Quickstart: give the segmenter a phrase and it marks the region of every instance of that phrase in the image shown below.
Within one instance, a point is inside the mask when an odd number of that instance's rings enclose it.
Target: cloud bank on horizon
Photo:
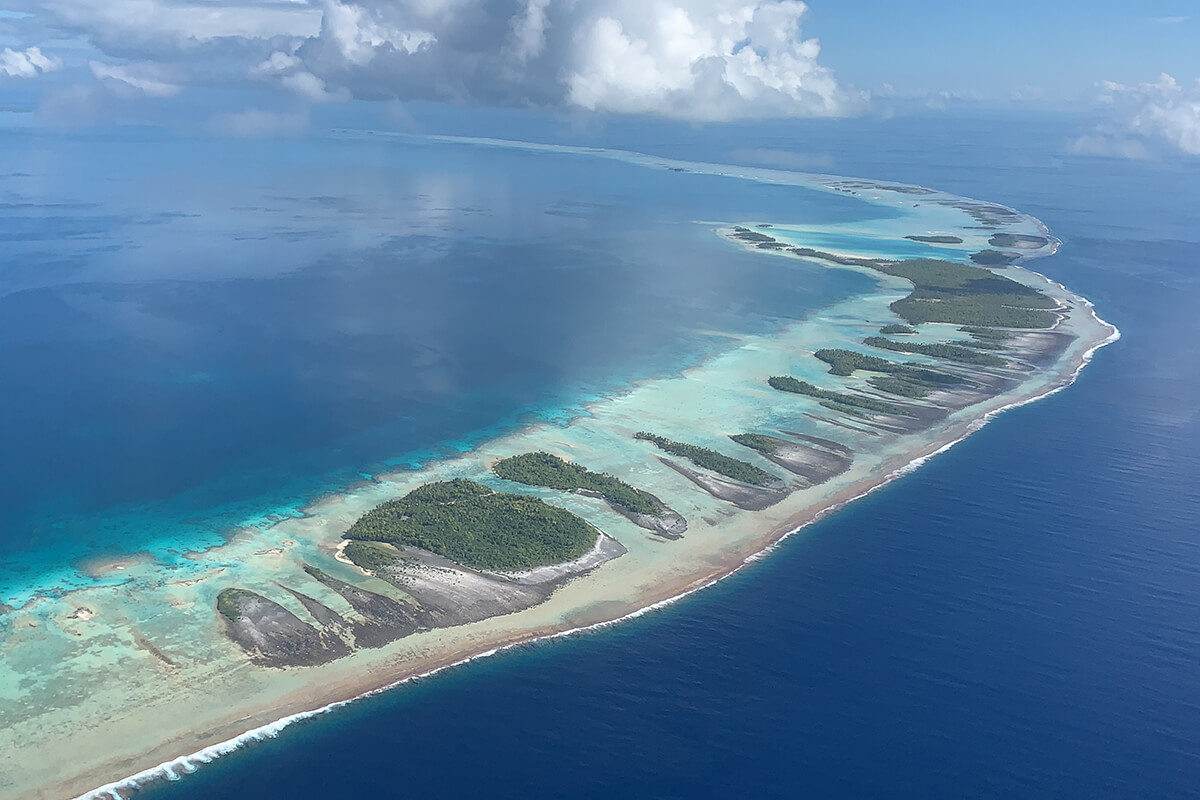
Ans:
[[[575,107],[602,112],[658,114],[686,120],[719,121],[753,117],[840,116],[857,111],[864,98],[844,90],[830,69],[820,63],[820,42],[804,38],[801,24],[809,8],[798,0],[9,0],[6,6],[29,15],[11,23],[28,41],[70,40],[86,42],[90,74],[105,90],[165,98],[191,87],[269,87],[311,103],[362,100],[438,100],[514,106]],[[37,46],[23,53],[6,49],[0,69],[25,75],[48,68]]]
[[[1101,101],[1108,110],[1107,119],[1099,124],[1092,132],[1073,141],[1069,147],[1074,154],[1109,156],[1143,159],[1151,157],[1164,148],[1192,155],[1200,155],[1200,78],[1190,85],[1182,85],[1170,75],[1164,73],[1157,82],[1128,86],[1112,82],[1103,83]]]

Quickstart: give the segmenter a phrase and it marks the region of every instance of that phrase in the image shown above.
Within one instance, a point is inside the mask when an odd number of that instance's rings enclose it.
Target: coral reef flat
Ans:
[[[120,559],[120,579],[36,596],[0,614],[4,633],[0,683],[0,794],[15,800],[82,795],[118,796],[122,786],[188,768],[190,754],[228,750],[242,736],[502,647],[617,620],[711,584],[798,529],[896,477],[978,429],[990,416],[1068,386],[1096,349],[1117,336],[1084,298],[1019,264],[1002,268],[1005,284],[1047,301],[1013,329],[995,323],[974,334],[962,323],[908,320],[917,333],[896,351],[863,344],[883,327],[902,322],[892,307],[914,293],[914,283],[891,267],[911,259],[949,258],[961,265],[996,237],[1028,258],[1053,254],[1057,244],[1040,223],[1013,210],[917,187],[739,168],[738,177],[858,195],[893,211],[882,219],[837,225],[794,224],[782,219],[704,223],[716,247],[745,248],[787,270],[798,258],[869,275],[876,287],[766,334],[730,337],[726,348],[691,368],[634,384],[559,420],[538,422],[416,469],[380,473],[349,490],[315,499],[301,516],[232,532],[226,542],[162,563],[152,554]],[[505,503],[544,522],[549,535],[581,519],[593,536],[565,562],[504,569],[466,564],[400,539],[348,543],[344,536],[358,522],[417,489],[443,483],[521,495]],[[498,462],[526,453],[549,453],[644,493],[671,523],[661,525],[601,494],[502,481],[493,471]],[[873,355],[895,365],[895,371],[834,373],[813,354],[825,348]],[[651,168],[726,174],[727,168],[604,151],[588,157],[616,158]],[[723,458],[686,460],[638,438],[643,431]],[[792,376],[823,391],[819,397],[779,391],[766,383],[771,376]],[[740,463],[737,474],[772,477],[755,486],[710,467]],[[912,230],[941,231],[934,244],[911,235]],[[932,374],[947,376],[945,383],[921,385]],[[969,350],[970,342],[988,342],[997,348]],[[996,275],[977,265],[982,281]]]

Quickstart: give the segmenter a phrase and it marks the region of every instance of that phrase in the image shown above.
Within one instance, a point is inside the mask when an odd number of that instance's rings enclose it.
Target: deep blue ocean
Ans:
[[[558,120],[489,113],[487,135],[619,146],[688,160],[761,162],[773,150],[800,154],[836,174],[913,182],[1010,205],[1041,218],[1065,244],[1059,255],[1036,266],[1088,298],[1123,332],[1066,392],[1008,413],[916,472],[812,527],[730,579],[655,613],[600,631],[511,650],[303,723],[142,795],[160,800],[226,797],[668,797],[1107,798],[1200,796],[1200,349],[1200,161],[1139,162],[1066,156],[1065,143],[1087,122],[1068,117],[958,116],[704,128],[616,121],[602,130],[575,130]],[[547,356],[518,373],[455,355],[453,380],[422,393],[400,380],[362,393],[362,405],[314,415],[308,432],[271,409],[327,409],[311,399],[287,407],[289,394],[316,391],[295,365],[274,364],[269,343],[304,341],[303,332],[285,327],[299,296],[320,309],[330,285],[303,286],[304,271],[288,275],[286,298],[215,280],[203,304],[250,303],[262,311],[261,328],[228,330],[211,345],[213,366],[236,363],[254,413],[199,461],[150,488],[140,478],[171,458],[154,430],[122,456],[145,472],[72,493],[46,476],[93,476],[103,454],[79,449],[79,431],[96,431],[137,391],[116,379],[109,395],[62,401],[84,418],[54,454],[24,451],[5,460],[6,503],[21,511],[25,532],[70,494],[77,521],[94,509],[144,505],[195,485],[207,487],[196,508],[251,496],[247,487],[215,489],[232,463],[281,497],[306,487],[271,487],[280,454],[310,454],[289,472],[322,476],[367,469],[399,451],[430,449],[611,389],[620,364],[631,380],[704,352],[690,319],[737,328],[738,306],[776,300],[780,320],[858,287],[842,278],[807,275],[793,287],[749,256],[705,271],[753,278],[716,280],[676,307],[665,287],[621,317],[629,349],[576,360]],[[339,378],[366,381],[387,349],[410,331],[398,322],[449,292],[518,302],[526,289],[511,253],[475,252],[470,276],[447,267],[462,260],[420,250],[433,266],[416,297],[365,315],[376,322]],[[572,288],[616,298],[658,230],[646,227],[617,264],[589,262],[587,241],[569,241]],[[583,316],[591,301],[520,334],[511,353],[566,330],[603,353],[608,316]],[[154,281],[156,295],[122,299],[135,328],[149,306],[157,319],[198,319],[190,293],[172,294]],[[414,110],[414,117],[431,131],[479,135],[480,115]],[[10,333],[64,310],[42,289],[43,306],[6,304],[0,323]],[[610,193],[618,223],[651,216],[662,194]],[[745,198],[746,217],[786,215],[785,192],[769,189]],[[562,260],[562,228],[554,227],[528,258]],[[483,335],[466,333],[455,354],[500,347]],[[26,368],[27,391],[48,384],[34,351]],[[197,408],[237,408],[237,396],[201,395]],[[111,354],[87,366],[108,375],[131,361]],[[687,261],[669,260],[660,284],[687,277]],[[201,234],[177,253],[181,263],[205,256]],[[190,367],[180,385],[227,385]],[[4,410],[6,442],[30,429]],[[497,270],[506,277],[473,293],[473,282]],[[347,271],[385,269],[384,259],[342,266]],[[163,388],[164,407],[194,393]],[[690,196],[688,214],[703,219],[703,198]],[[372,309],[379,298],[358,296],[347,307]],[[352,430],[327,431],[331,419],[353,420]],[[584,364],[577,375],[556,374],[567,363]],[[410,429],[393,418],[403,400]],[[132,276],[123,291],[150,292]],[[305,359],[329,345],[315,337]]]
[[[873,285],[864,276],[756,256],[720,240],[702,220],[806,219],[815,223],[876,218],[893,212],[848,197],[717,176],[679,173],[587,156],[344,134],[294,140],[233,142],[166,131],[128,129],[109,132],[0,131],[0,242],[0,436],[10,457],[0,462],[0,598],[19,606],[38,571],[93,556],[147,551],[178,554],[220,542],[237,525],[295,514],[314,498],[386,470],[413,466],[536,419],[574,414],[583,404],[653,375],[676,372],[731,344],[723,333],[764,333]]]

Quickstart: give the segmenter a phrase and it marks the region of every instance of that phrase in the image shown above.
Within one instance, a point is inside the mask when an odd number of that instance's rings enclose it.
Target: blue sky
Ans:
[[[1165,71],[1183,82],[1200,76],[1200,4],[1193,0],[1141,0],[1134,2],[1107,0],[1009,0],[993,3],[972,1],[916,0],[907,3],[878,0],[814,0],[804,32],[821,38],[824,60],[835,68],[841,80],[876,91],[887,82],[904,93],[949,91],[963,95],[976,94],[985,102],[1001,102],[1017,96],[1054,106],[1096,99],[1095,84],[1105,80],[1129,84],[1155,81]]]
[[[660,116],[700,123],[769,117],[887,115],[961,106],[1102,111],[1101,123],[1080,150],[1146,157],[1157,144],[1200,154],[1200,11],[1195,0],[1053,0],[989,3],[940,0],[813,0],[809,6],[795,0],[0,0],[0,107],[32,110],[36,124],[72,125],[203,116],[210,129],[234,135],[275,135],[305,128],[316,107],[331,108],[355,101],[399,106],[415,100],[470,105],[567,109],[582,113]]]

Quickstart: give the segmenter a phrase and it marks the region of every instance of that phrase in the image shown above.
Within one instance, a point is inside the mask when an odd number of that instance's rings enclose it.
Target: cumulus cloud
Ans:
[[[727,119],[736,117],[798,114],[834,115],[844,111],[846,102],[830,70],[818,64],[819,42],[801,37],[800,22],[808,7],[794,0],[766,3],[728,2],[652,2],[620,0],[610,3],[607,13],[585,22],[577,34],[578,54],[567,78],[569,101],[586,108],[641,113],[654,112],[697,119]]]
[[[57,58],[44,55],[38,46],[33,46],[21,51],[16,51],[10,48],[5,48],[0,54],[0,74],[11,77],[30,78],[35,77],[40,74],[61,68],[62,62]]]
[[[276,79],[280,85],[306,100],[315,103],[346,101],[350,99],[350,92],[342,86],[335,90],[330,90],[325,81],[303,68],[304,62],[296,56],[276,50],[265,60],[251,68],[249,72],[250,76],[269,80]]]
[[[301,67],[303,63],[302,60],[293,55],[280,51],[273,51],[269,57],[250,69],[250,75],[256,77],[277,76],[287,74]]]
[[[341,55],[352,66],[363,66],[372,61],[377,51],[386,46],[393,52],[412,54],[436,42],[437,36],[429,31],[418,29],[408,29],[386,22],[389,16],[380,9],[370,9],[360,5],[330,0],[326,3],[322,33],[333,41]]]
[[[299,71],[282,77],[280,81],[283,86],[303,98],[311,102],[317,103],[345,101],[350,99],[350,92],[343,86],[333,91],[329,90],[324,80],[307,71]]]
[[[1071,152],[1083,155],[1104,155],[1131,158],[1147,158],[1162,150],[1181,152],[1190,155],[1200,155],[1200,79],[1189,86],[1182,85],[1171,76],[1164,73],[1157,82],[1128,86],[1111,82],[1103,82],[1101,101],[1108,109],[1108,117],[1090,133],[1070,143]]]
[[[513,52],[516,59],[523,64],[540,55],[544,51],[546,28],[548,23],[547,12],[550,0],[527,0],[524,9],[512,18],[511,29]]]
[[[114,65],[91,60],[89,66],[95,77],[106,83],[118,93],[127,93],[131,90],[149,97],[161,98],[174,96],[180,92],[181,86],[163,79],[161,68],[152,63],[125,65]]]
[[[843,91],[832,71],[820,62],[820,42],[802,34],[808,6],[796,0],[155,0],[7,0],[35,17],[43,29],[88,39],[102,54],[97,63],[154,63],[174,77],[175,85],[251,82],[273,86],[313,103],[352,97],[371,100],[429,99],[505,105],[574,106],[601,112],[661,114],[684,119],[711,120],[772,116],[831,116],[854,112],[862,98]]]

